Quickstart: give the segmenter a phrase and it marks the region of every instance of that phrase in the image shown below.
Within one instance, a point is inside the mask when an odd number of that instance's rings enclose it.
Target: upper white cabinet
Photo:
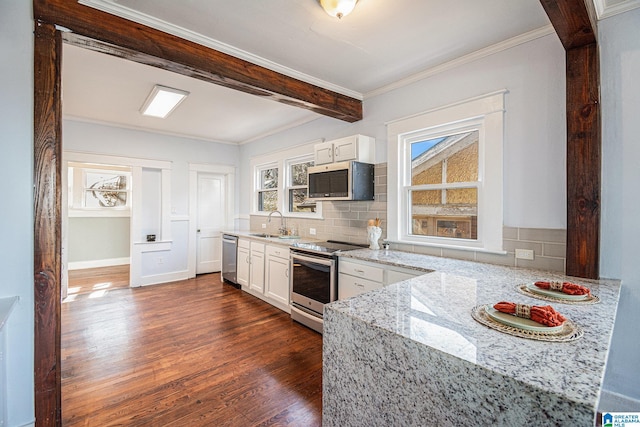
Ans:
[[[315,161],[315,165],[337,162],[353,160],[366,163],[375,163],[375,139],[364,135],[354,135],[351,136],[321,143],[314,146]]]

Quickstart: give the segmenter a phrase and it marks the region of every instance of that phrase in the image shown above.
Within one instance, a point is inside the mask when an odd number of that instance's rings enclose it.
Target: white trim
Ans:
[[[189,278],[187,269],[182,271],[178,271],[146,276],[141,276],[138,286],[146,286],[159,284],[177,281],[183,280],[187,280]]]
[[[117,258],[95,260],[82,261],[70,262],[68,264],[68,271],[92,268],[96,268],[113,266],[126,265],[130,264],[130,257],[123,257]]]
[[[503,208],[503,177],[504,97],[507,91],[503,90],[488,94],[427,111],[427,112],[392,121],[387,124],[388,134],[388,188],[397,189],[397,199],[387,201],[388,240],[409,244],[422,244],[459,249],[462,245],[473,250],[481,250],[491,252],[502,252]],[[404,151],[408,142],[417,134],[426,138],[446,132],[458,132],[467,129],[479,129],[478,210],[478,235],[476,240],[446,239],[411,235],[408,230],[409,212],[408,191],[405,191],[410,171],[407,170],[407,156],[411,155]],[[395,192],[387,191],[391,196]]]
[[[529,42],[556,33],[552,25],[548,25],[514,37],[485,48],[433,67],[399,80],[363,94],[365,100],[397,89],[414,83],[435,75],[473,62],[478,60]]]
[[[190,30],[118,4],[111,0],[79,0],[79,3],[147,26],[218,51],[302,81],[357,99],[362,101],[362,94],[357,92],[314,77],[300,72],[240,49]]]
[[[608,0],[593,0],[595,7],[597,16],[599,20],[605,19],[640,7],[640,0],[625,0],[613,5],[608,5]]]
[[[94,163],[106,165],[125,166],[133,167],[136,166],[157,169],[171,169],[172,165],[172,161],[166,161],[151,159],[118,156],[86,152],[63,151],[63,161],[69,162]]]

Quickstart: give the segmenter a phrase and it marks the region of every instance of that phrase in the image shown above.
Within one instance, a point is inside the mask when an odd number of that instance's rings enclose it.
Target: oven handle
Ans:
[[[301,255],[297,253],[291,253],[291,260],[298,259],[300,260],[323,265],[331,267],[332,265],[333,267],[333,260],[331,259],[316,257],[312,257]]]

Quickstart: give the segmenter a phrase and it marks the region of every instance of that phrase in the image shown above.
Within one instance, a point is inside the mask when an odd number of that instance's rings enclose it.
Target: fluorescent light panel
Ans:
[[[143,115],[161,118],[166,118],[189,94],[189,92],[160,85],[155,85],[153,89],[147,98],[140,111]]]

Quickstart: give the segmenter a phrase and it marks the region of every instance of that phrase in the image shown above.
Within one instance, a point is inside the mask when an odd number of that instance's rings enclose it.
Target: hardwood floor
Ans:
[[[288,315],[254,297],[221,282],[217,273],[186,281],[140,288],[127,288],[111,291],[106,298],[80,298],[62,304],[62,413],[64,426],[255,426],[260,425],[321,426],[322,380],[322,336],[292,321]]]
[[[79,295],[87,295],[95,292],[95,295],[100,295],[115,290],[125,288],[129,288],[129,277],[130,265],[121,265],[117,266],[96,268],[75,270],[68,270],[69,279],[68,296]]]

